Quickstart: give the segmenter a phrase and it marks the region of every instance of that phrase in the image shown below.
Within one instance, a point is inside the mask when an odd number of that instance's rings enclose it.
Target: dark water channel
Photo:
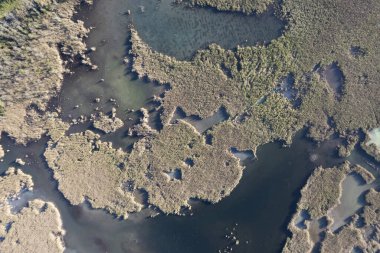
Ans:
[[[233,246],[233,252],[278,252],[281,248],[287,235],[286,226],[294,210],[298,197],[298,193],[306,179],[317,165],[331,166],[342,161],[335,158],[336,145],[338,142],[332,141],[317,147],[299,134],[290,148],[283,148],[280,143],[266,144],[258,149],[257,160],[249,159],[245,161],[246,168],[241,182],[229,197],[214,205],[194,201],[192,211],[185,216],[159,215],[154,218],[147,218],[147,213],[131,214],[128,220],[118,220],[100,210],[92,210],[85,205],[72,207],[57,189],[57,184],[52,178],[51,171],[47,168],[42,156],[44,150],[46,139],[42,139],[25,147],[16,145],[7,137],[3,136],[3,146],[5,150],[11,150],[6,154],[4,162],[0,164],[0,172],[4,172],[8,166],[19,166],[14,163],[16,158],[22,158],[27,164],[21,168],[27,173],[32,175],[35,184],[33,195],[25,195],[25,201],[32,198],[37,197],[53,202],[58,208],[61,214],[66,232],[65,240],[67,251],[80,253],[95,252],[168,253],[185,252],[192,253],[196,252],[203,253],[217,252],[224,249],[233,243],[224,236],[232,231],[239,241],[239,245]]]
[[[258,160],[248,159],[244,162],[246,166],[241,182],[230,196],[215,205],[194,201],[192,211],[183,217],[160,215],[154,218],[147,218],[146,212],[131,214],[128,220],[119,220],[100,210],[92,210],[84,204],[80,206],[71,206],[57,189],[57,183],[52,178],[52,173],[47,167],[43,157],[47,138],[31,143],[26,147],[14,144],[8,137],[3,136],[1,144],[7,152],[4,161],[0,163],[0,173],[4,172],[9,166],[20,167],[13,161],[17,158],[22,158],[27,164],[21,167],[26,173],[32,175],[35,185],[33,193],[21,197],[25,201],[37,197],[54,203],[60,211],[66,232],[65,241],[68,253],[108,252],[145,253],[208,253],[222,251],[232,246],[234,252],[246,253],[259,252],[279,252],[287,235],[286,226],[294,210],[300,188],[317,165],[330,166],[343,162],[335,157],[337,141],[331,141],[318,147],[303,138],[298,134],[290,148],[284,148],[278,143],[267,144],[259,148],[257,154]],[[62,118],[68,121],[83,115],[87,117],[97,109],[108,114],[112,107],[117,107],[117,116],[125,122],[125,127],[113,134],[104,136],[104,140],[110,140],[117,146],[123,147],[131,144],[134,140],[126,136],[126,129],[137,121],[138,114],[130,111],[144,106],[153,110],[152,95],[163,93],[163,88],[137,79],[129,71],[123,60],[127,50],[128,24],[134,24],[142,38],[158,51],[183,59],[191,57],[197,49],[202,48],[213,41],[227,48],[232,48],[238,45],[253,45],[260,41],[268,41],[280,35],[282,22],[274,17],[273,13],[269,12],[258,17],[216,12],[210,9],[189,8],[183,5],[176,5],[167,0],[158,1],[148,0],[95,1],[94,6],[80,12],[77,16],[84,20],[87,26],[95,27],[87,40],[88,47],[96,47],[96,51],[90,54],[91,59],[100,68],[96,71],[89,71],[87,67],[79,66],[71,70],[76,73],[66,77],[57,104],[62,107]],[[225,235],[232,232],[237,237],[240,245],[234,245]],[[70,132],[81,131],[89,126],[88,122],[71,128]],[[100,102],[95,103],[94,98],[100,98]],[[124,14],[131,9],[131,15]]]

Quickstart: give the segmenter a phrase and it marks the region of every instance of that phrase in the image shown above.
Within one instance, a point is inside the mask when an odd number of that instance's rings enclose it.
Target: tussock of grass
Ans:
[[[257,13],[261,13],[265,11],[270,4],[273,4],[273,0],[219,0],[191,0],[191,4],[199,6],[210,6],[222,11],[235,11],[242,12],[246,14],[250,14],[255,12]]]
[[[15,9],[20,2],[20,0],[0,0],[0,19],[4,17],[10,12]]]

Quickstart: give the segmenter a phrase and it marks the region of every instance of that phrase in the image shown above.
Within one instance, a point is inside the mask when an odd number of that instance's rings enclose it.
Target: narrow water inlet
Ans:
[[[251,159],[252,159],[256,156],[254,156],[254,152],[251,150],[239,150],[233,147],[233,148],[230,149],[230,150],[234,156],[235,156],[241,160],[239,161],[243,161],[250,158]]]
[[[228,120],[229,116],[225,108],[222,107],[211,116],[203,119],[197,116],[187,116],[185,112],[180,108],[177,108],[170,122],[173,124],[177,122],[178,120],[182,120],[191,124],[199,133],[203,133],[210,129],[214,126],[224,121]]]
[[[298,228],[302,229],[306,229],[307,227],[305,223],[308,220],[310,220],[310,214],[306,211],[308,210],[300,210],[302,211],[298,212],[296,220],[295,219],[294,223]]]

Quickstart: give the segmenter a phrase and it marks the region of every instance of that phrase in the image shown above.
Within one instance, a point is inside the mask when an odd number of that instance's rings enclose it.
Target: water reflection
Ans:
[[[174,56],[178,59],[189,59],[199,49],[204,48],[212,43],[216,43],[225,48],[232,49],[238,45],[245,46],[254,45],[259,42],[269,42],[273,39],[279,37],[282,31],[283,26],[283,22],[274,16],[274,10],[271,8],[266,12],[258,16],[254,15],[249,16],[237,13],[220,12],[207,8],[191,8],[183,4],[176,4],[171,0],[129,0],[126,4],[127,8],[131,10],[130,18],[143,40],[147,42],[153,49],[168,55]]]
[[[241,182],[229,197],[214,205],[192,201],[192,210],[185,216],[160,215],[154,218],[146,218],[157,213],[146,208],[143,213],[131,214],[127,220],[119,220],[101,210],[92,210],[85,203],[79,206],[71,206],[57,189],[57,183],[53,180],[51,171],[47,168],[42,156],[45,145],[46,139],[33,143],[26,147],[16,145],[4,135],[2,143],[5,149],[10,150],[4,158],[4,162],[0,164],[1,172],[14,163],[15,159],[21,157],[26,161],[26,165],[21,167],[25,173],[31,174],[35,183],[34,196],[53,202],[59,210],[63,220],[64,228],[67,232],[64,239],[67,247],[67,252],[85,253],[90,252],[135,252],[154,253],[198,252],[203,253],[216,252],[227,247],[234,247],[233,252],[276,252],[280,250],[287,236],[286,227],[293,212],[298,198],[299,190],[315,167],[321,164],[325,166],[332,166],[342,161],[325,155],[336,149],[336,145],[331,144],[318,147],[303,138],[299,134],[290,148],[285,148],[279,143],[266,144],[257,150],[257,160],[249,159],[245,161],[246,168]],[[226,238],[226,234],[231,232],[233,228],[235,240]],[[309,159],[312,153],[318,155],[319,159],[313,162]],[[239,240],[239,244],[230,245],[232,241]]]

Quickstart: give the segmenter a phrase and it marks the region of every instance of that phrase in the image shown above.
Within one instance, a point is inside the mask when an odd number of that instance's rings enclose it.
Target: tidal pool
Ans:
[[[380,128],[375,128],[368,132],[369,140],[366,144],[366,145],[370,145],[373,144],[378,148],[380,149]]]
[[[336,62],[333,63],[327,66],[325,70],[323,70],[322,75],[326,80],[332,90],[337,98],[340,98],[344,89],[344,77],[343,73],[340,68]]]
[[[338,230],[341,226],[345,225],[350,217],[356,213],[366,204],[364,195],[368,190],[372,188],[376,188],[379,184],[378,180],[370,184],[366,184],[364,180],[360,176],[356,174],[349,174],[344,180],[342,184],[342,194],[339,200],[339,204],[335,207],[329,212],[329,216],[333,219],[333,223],[330,230],[334,231]]]
[[[229,117],[228,113],[226,111],[222,106],[220,109],[211,116],[207,118],[201,119],[200,117],[196,116],[186,116],[185,111],[184,113],[182,109],[178,108],[177,108],[171,120],[171,123],[175,123],[179,120],[182,120],[187,122],[194,126],[199,133],[204,133],[215,125],[224,121],[228,119]]]

